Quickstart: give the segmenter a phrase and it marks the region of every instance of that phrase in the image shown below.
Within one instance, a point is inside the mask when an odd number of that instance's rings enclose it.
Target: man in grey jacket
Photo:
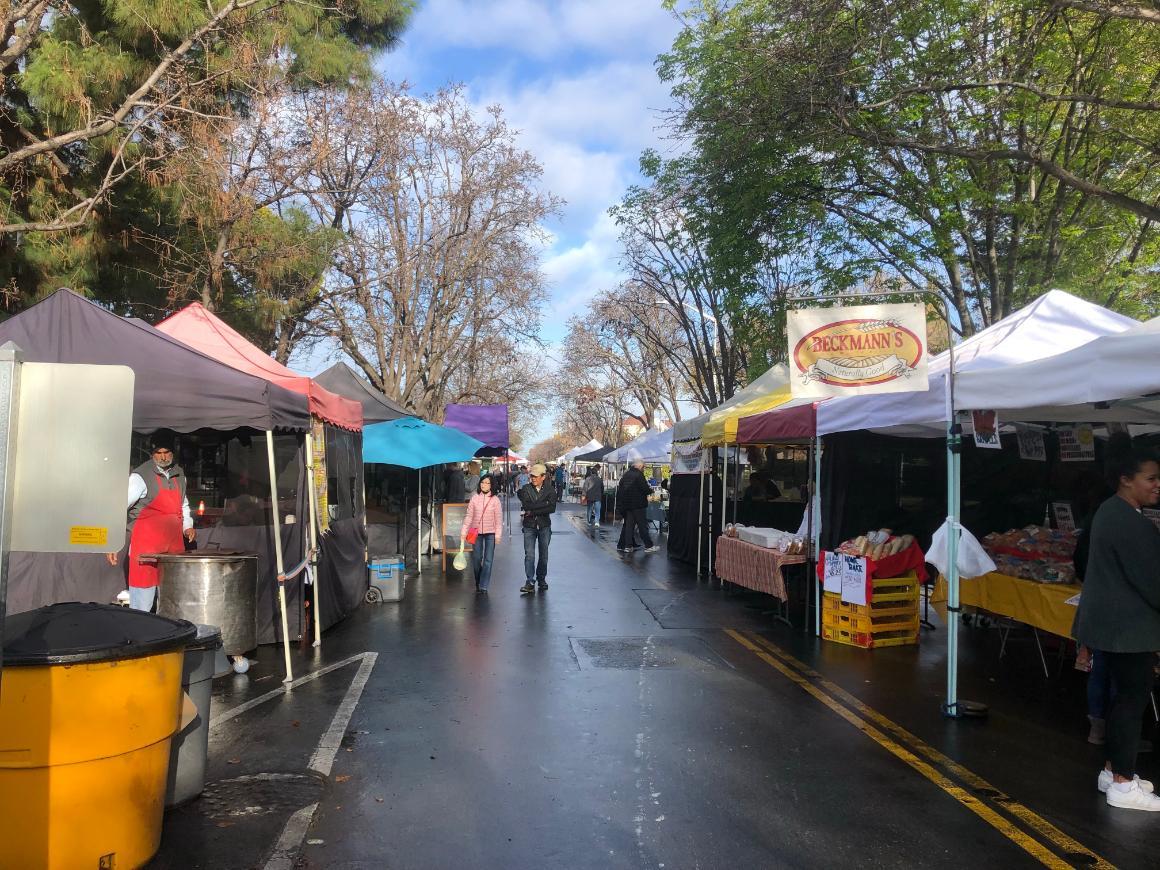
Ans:
[[[604,484],[595,466],[589,468],[583,484],[583,494],[586,506],[588,525],[599,528],[600,524]]]

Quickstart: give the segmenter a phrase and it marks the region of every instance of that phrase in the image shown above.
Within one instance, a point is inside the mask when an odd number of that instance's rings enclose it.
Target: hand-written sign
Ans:
[[[865,606],[867,602],[867,563],[865,557],[853,556],[827,551],[824,554],[823,585],[824,591],[838,593],[844,602]]]
[[[803,309],[787,312],[788,343],[791,350],[791,392],[796,397],[821,397],[891,392],[923,391],[928,389],[925,308],[920,304],[889,304],[882,305]]]
[[[1018,442],[1020,459],[1044,462],[1046,461],[1046,448],[1043,434],[1041,430],[1017,426],[1016,431]]]
[[[1095,440],[1093,431],[1091,426],[1086,424],[1058,430],[1059,446],[1059,457],[1061,462],[1072,462],[1095,461]]]

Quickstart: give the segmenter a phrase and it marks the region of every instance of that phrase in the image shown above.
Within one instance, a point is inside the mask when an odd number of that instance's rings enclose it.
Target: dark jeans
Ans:
[[[1114,653],[1101,651],[1100,655],[1107,658],[1107,665],[1113,690],[1107,720],[1106,743],[1108,760],[1114,773],[1130,780],[1135,773],[1142,717],[1147,706],[1154,680],[1153,667],[1156,658],[1154,652],[1130,653]]]
[[[645,508],[629,510],[624,511],[624,518],[618,546],[622,549],[632,548],[635,535],[634,531],[639,530],[640,538],[646,548],[653,547],[653,542],[648,527]]]
[[[1091,670],[1088,676],[1087,695],[1088,714],[1093,718],[1105,720],[1112,694],[1107,654],[1093,649]]]
[[[531,528],[523,528],[524,544],[524,561],[526,582],[530,585],[534,582],[545,583],[548,566],[548,554],[552,531],[551,526],[539,529]],[[536,557],[537,543],[538,545],[538,562]]]
[[[494,553],[495,535],[491,533],[485,534],[480,533],[473,547],[472,554],[472,563],[477,586],[481,589],[488,589],[490,581]]]

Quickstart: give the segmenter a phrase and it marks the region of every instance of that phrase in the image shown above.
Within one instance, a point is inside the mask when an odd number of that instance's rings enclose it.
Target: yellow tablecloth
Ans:
[[[960,582],[961,606],[978,608],[993,614],[1007,617],[1062,637],[1072,638],[1071,631],[1077,608],[1064,602],[1081,592],[1080,585],[1048,584],[997,573],[990,573],[980,577]],[[945,621],[946,615],[947,583],[944,577],[939,576],[930,601]]]

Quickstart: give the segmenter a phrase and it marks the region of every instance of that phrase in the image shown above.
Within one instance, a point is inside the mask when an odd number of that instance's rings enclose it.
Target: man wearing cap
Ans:
[[[174,463],[173,442],[161,435],[152,441],[150,459],[131,472],[128,484],[128,580],[131,608],[150,612],[155,601],[158,583],[157,565],[138,561],[142,554],[184,552],[184,541],[194,541],[196,535],[186,493],[186,480],[183,470]],[[109,554],[108,559],[113,566],[117,563],[117,554]]]
[[[546,578],[548,562],[548,551],[552,533],[550,515],[555,511],[557,502],[554,486],[546,480],[547,470],[543,464],[537,463],[531,467],[529,483],[521,488],[517,493],[522,509],[522,524],[524,543],[526,584],[520,589],[521,595],[529,595],[535,592],[537,587],[542,592],[548,589]]]

